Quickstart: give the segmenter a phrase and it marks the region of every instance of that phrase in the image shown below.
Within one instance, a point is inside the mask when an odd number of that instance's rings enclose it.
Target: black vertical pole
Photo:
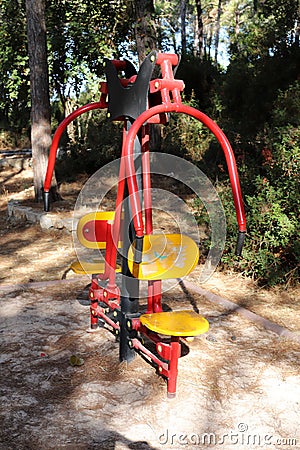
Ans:
[[[133,277],[128,267],[128,263],[127,256],[129,248],[135,237],[135,231],[133,226],[131,209],[127,186],[125,187],[125,198],[123,203],[124,217],[123,255],[122,264],[121,306],[120,335],[120,351],[119,355],[120,361],[130,361],[135,357],[135,353],[134,349],[131,349],[128,344],[130,336],[130,332],[127,327],[126,323],[128,318],[136,316],[139,310],[139,280]],[[141,153],[141,143],[138,137],[136,137],[134,147],[134,159],[135,163],[138,187],[141,193],[142,188],[142,176]],[[128,128],[130,126],[128,121]]]
[[[133,121],[143,112],[148,108],[148,103],[149,85],[154,67],[157,59],[157,52],[152,52],[144,60],[137,74],[133,65],[127,61],[120,62],[119,65],[112,61],[106,61],[106,66],[105,70],[107,79],[107,86],[109,94],[108,103],[108,111],[110,120],[119,120],[127,117],[127,132]],[[137,315],[139,311],[139,281],[132,276],[129,270],[127,261],[128,249],[135,238],[135,234],[132,222],[132,216],[128,194],[125,187],[125,198],[123,203],[124,215],[123,257],[122,268],[121,302],[120,325],[120,361],[129,361],[134,358],[135,352],[128,346],[130,334],[126,326],[126,317]],[[137,136],[135,140],[134,149],[134,158],[136,170],[138,188],[140,193],[142,192],[142,169],[141,156],[142,152],[141,139]],[[124,88],[119,77],[120,68],[125,71],[125,76],[129,79],[133,75],[137,75],[134,83],[130,83]]]

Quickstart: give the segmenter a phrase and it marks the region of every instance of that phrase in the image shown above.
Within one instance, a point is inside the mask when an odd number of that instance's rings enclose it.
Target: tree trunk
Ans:
[[[67,134],[72,144],[75,144],[76,142],[76,129],[74,121],[72,121],[67,127]],[[76,108],[75,101],[68,97],[65,102],[65,117],[66,117],[73,112]]]
[[[180,10],[181,30],[181,50],[182,56],[186,55],[187,49],[186,30],[186,0],[181,0],[180,5]]]
[[[203,53],[204,55],[203,48],[203,40],[204,42],[203,35],[203,28],[202,11],[202,7],[201,0],[195,0],[196,8],[196,15],[197,27],[196,25],[197,31],[197,53],[200,58],[203,58]]]
[[[240,31],[240,12],[238,8],[235,11],[235,34],[236,40],[238,36]]]
[[[217,65],[218,52],[220,33],[220,21],[222,9],[221,11],[222,1],[223,0],[218,0],[218,7],[216,24],[215,39],[215,65]]]
[[[299,37],[300,33],[300,2],[299,4],[298,13],[295,24],[295,33],[294,41],[296,45],[296,48],[299,47],[299,43],[300,41]]]
[[[40,203],[43,199],[43,186],[48,160],[48,150],[51,144],[50,108],[48,70],[47,57],[46,33],[45,18],[45,0],[26,0],[27,33],[30,74],[31,114],[31,138],[35,200]],[[56,188],[56,181],[51,190],[54,197],[57,197]]]
[[[135,0],[135,10],[136,18],[135,33],[139,65],[143,62],[149,52],[153,50],[158,50],[158,42],[156,36],[157,36],[154,19],[154,11],[155,13],[153,0]],[[151,124],[150,129],[150,149],[153,151],[159,151],[161,143],[161,126],[157,124]]]
[[[148,53],[152,50],[157,49],[157,43],[155,25],[153,16],[154,14],[154,5],[153,0],[135,0],[135,11],[136,17],[135,34],[137,49],[139,64],[143,62]]]

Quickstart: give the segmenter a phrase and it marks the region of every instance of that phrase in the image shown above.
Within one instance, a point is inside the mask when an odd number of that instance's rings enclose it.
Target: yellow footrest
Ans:
[[[77,260],[71,264],[70,269],[74,271],[75,273],[80,274],[99,274],[104,273],[105,269],[105,261],[93,262],[82,261],[80,262]],[[116,273],[117,273],[121,272],[121,267],[117,264]]]
[[[187,310],[178,310],[180,311],[162,312],[158,313],[144,314],[140,316],[140,322],[150,330],[162,335],[187,337],[190,336],[196,336],[207,332],[209,328],[209,324],[207,320],[193,311]]]

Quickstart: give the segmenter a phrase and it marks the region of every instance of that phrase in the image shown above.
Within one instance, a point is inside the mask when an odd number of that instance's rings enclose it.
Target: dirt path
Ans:
[[[1,294],[2,367],[1,446],[4,450],[27,449],[126,449],[130,448],[143,449],[215,448],[219,449],[300,448],[299,421],[299,394],[300,390],[299,367],[300,346],[279,338],[235,314],[224,313],[201,297],[194,297],[194,302],[211,323],[208,335],[197,338],[189,346],[189,353],[180,360],[177,398],[167,401],[165,383],[146,362],[139,357],[127,368],[118,364],[118,344],[107,329],[91,334],[86,332],[88,325],[88,308],[82,300],[82,283],[75,282],[62,289],[61,285],[43,289],[11,290]],[[185,296],[177,289],[164,299],[171,308],[191,307]],[[72,367],[68,360],[73,353],[84,360],[83,366]]]
[[[129,367],[118,364],[118,344],[108,329],[92,334],[87,332],[89,315],[84,289],[89,280],[81,277],[76,280],[38,288],[34,284],[21,288],[15,287],[16,283],[59,279],[74,257],[70,235],[62,231],[43,232],[35,225],[13,224],[7,220],[5,209],[7,200],[29,183],[25,170],[20,174],[2,171],[2,194],[0,200],[0,237],[1,287],[0,291],[1,337],[1,427],[0,448],[4,450],[42,449],[117,449],[192,449],[196,448],[233,449],[300,449],[300,387],[299,366],[300,346],[248,321],[235,311],[229,313],[220,306],[210,302],[203,296],[185,292],[178,286],[164,295],[164,302],[173,309],[197,307],[200,313],[210,320],[210,332],[189,343],[189,351],[180,361],[177,398],[167,401],[165,383],[139,355]],[[203,286],[299,334],[299,293],[296,289],[282,292],[260,290],[251,282],[238,277],[217,273]],[[85,363],[75,368],[68,363],[72,354],[78,355]],[[196,270],[189,279],[197,283]]]

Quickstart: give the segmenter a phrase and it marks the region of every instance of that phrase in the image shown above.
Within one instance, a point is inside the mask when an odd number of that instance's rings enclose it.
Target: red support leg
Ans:
[[[154,280],[153,283],[153,295],[154,293],[153,300],[153,312],[158,313],[158,312],[162,312],[162,280]]]
[[[170,354],[169,370],[168,383],[167,392],[168,398],[172,398],[175,397],[176,393],[176,388],[178,372],[178,359],[180,358],[181,354],[181,349],[180,338],[176,336],[172,336],[171,341],[170,347],[171,347],[170,351],[171,355]]]
[[[98,301],[101,300],[103,289],[103,288],[99,286],[97,280],[93,277],[92,280],[91,286],[89,290],[90,308],[91,329],[97,329],[98,327],[98,314],[97,310],[98,306]]]
[[[98,328],[98,322],[97,305],[98,305],[97,302],[92,302],[91,305],[91,329],[94,330]]]

